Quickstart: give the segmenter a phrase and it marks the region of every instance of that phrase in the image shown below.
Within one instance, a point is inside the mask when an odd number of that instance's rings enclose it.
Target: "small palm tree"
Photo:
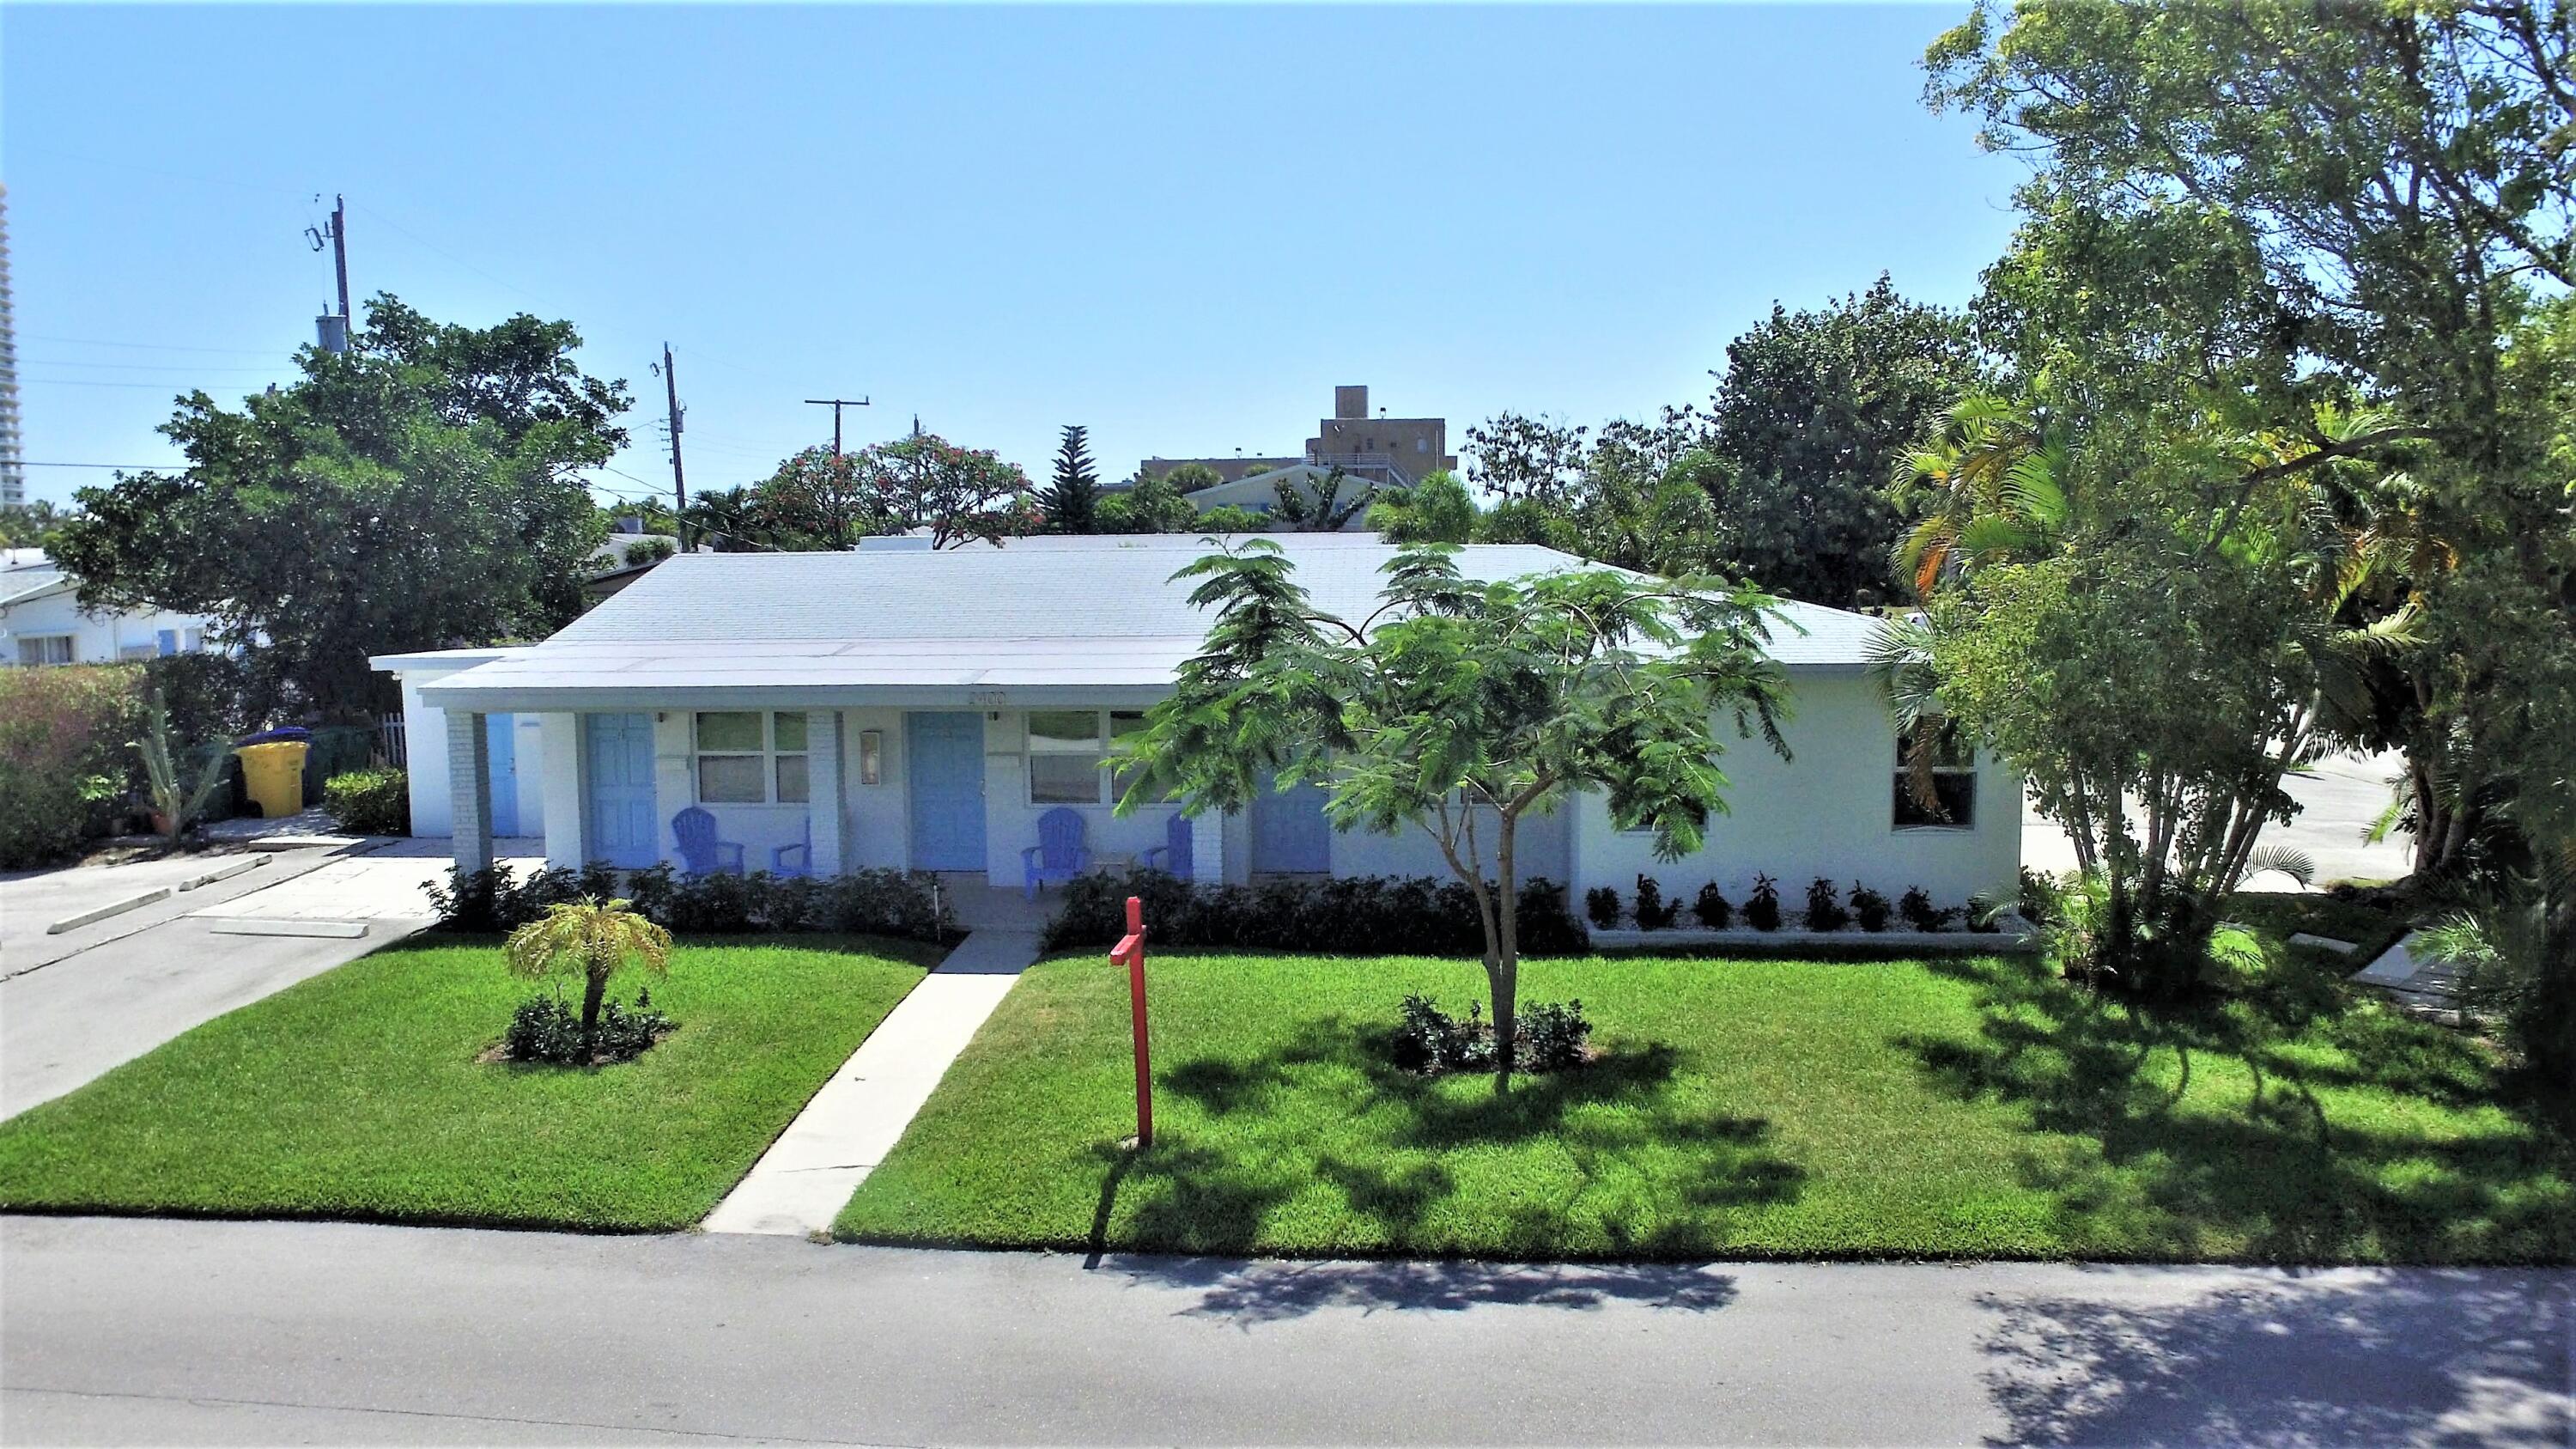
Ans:
[[[166,707],[156,694],[145,700],[142,736],[134,743],[144,767],[151,801],[169,848],[176,849],[191,823],[202,813],[215,791],[225,783],[226,755],[220,750],[212,751],[192,781],[183,776]]]
[[[506,961],[515,973],[538,979],[554,975],[579,975],[586,979],[579,1026],[586,1036],[595,1032],[608,981],[631,960],[655,975],[666,975],[672,941],[668,931],[632,911],[630,901],[586,899],[550,906],[545,916],[513,931],[505,946]]]

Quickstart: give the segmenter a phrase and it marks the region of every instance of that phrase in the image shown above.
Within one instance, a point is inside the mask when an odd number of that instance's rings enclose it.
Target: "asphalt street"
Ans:
[[[863,1443],[1988,1443],[2566,1446],[2570,1438],[2574,1274],[2567,1270],[2323,1270],[1987,1265],[1504,1266],[1408,1263],[1301,1263],[868,1249],[732,1234],[621,1238],[315,1224],[16,1218],[0,1220],[0,1420],[11,1443],[582,1443],[718,1437]]]

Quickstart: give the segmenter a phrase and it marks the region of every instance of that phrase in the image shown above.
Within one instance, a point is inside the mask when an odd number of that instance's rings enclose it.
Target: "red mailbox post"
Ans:
[[[1137,1115],[1137,1148],[1151,1147],[1153,1131],[1152,1103],[1145,978],[1145,935],[1140,898],[1131,896],[1127,902],[1127,934],[1112,951],[1110,961],[1127,966],[1131,995]]]

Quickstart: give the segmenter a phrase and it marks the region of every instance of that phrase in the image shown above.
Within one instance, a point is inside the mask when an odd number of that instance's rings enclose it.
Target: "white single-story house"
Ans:
[[[1017,888],[1042,815],[1062,807],[1079,815],[1096,862],[1115,866],[1166,842],[1173,806],[1116,818],[1109,750],[1169,689],[1179,664],[1201,648],[1207,620],[1169,575],[1205,547],[1194,537],[1035,539],[937,553],[899,541],[847,553],[681,555],[540,644],[381,657],[374,664],[399,675],[410,734],[414,830],[452,836],[460,865],[488,864],[494,833],[542,834],[550,863],[682,864],[674,817],[699,810],[750,870],[771,867],[782,848],[805,846],[816,874],[870,867],[977,873],[995,886]],[[1791,603],[1770,647],[1792,684],[1791,761],[1725,730],[1730,806],[1694,859],[1657,862],[1650,834],[1619,831],[1599,797],[1581,796],[1524,826],[1520,870],[1583,890],[1605,884],[1628,896],[1642,872],[1684,899],[1710,880],[1739,902],[1763,872],[1793,901],[1815,875],[1896,894],[1918,884],[1946,905],[2014,886],[2020,857],[2020,780],[1973,753],[1943,762],[1937,779],[1949,819],[1930,823],[1903,781],[1898,738],[1865,663],[1875,618]],[[1446,875],[1429,838],[1334,831],[1316,787],[1273,793],[1242,814],[1194,822],[1189,863],[1196,880],[1242,882],[1269,875]],[[1317,606],[1355,618],[1372,607],[1392,546],[1357,535],[1278,535]],[[1496,579],[1580,566],[1580,560],[1540,546],[1474,545],[1457,555],[1469,575]]]
[[[38,549],[0,550],[0,667],[106,663],[205,651],[211,622],[206,616],[163,611],[91,612],[78,606],[78,581]]]

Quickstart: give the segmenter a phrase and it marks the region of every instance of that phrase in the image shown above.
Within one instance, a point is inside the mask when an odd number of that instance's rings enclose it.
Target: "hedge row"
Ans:
[[[579,871],[551,867],[517,880],[504,870],[454,871],[446,883],[431,882],[425,889],[444,929],[485,933],[506,932],[541,917],[550,905],[585,899],[629,899],[639,913],[672,931],[692,933],[773,932],[871,934],[936,943],[954,941],[962,933],[931,877],[879,868],[824,878],[778,877],[765,873],[680,878],[668,864],[626,872],[595,861]]]
[[[1161,946],[1270,949],[1352,955],[1483,955],[1485,940],[1473,896],[1463,883],[1425,878],[1365,877],[1271,881],[1258,885],[1195,885],[1158,870],[1139,870],[1120,875],[1087,875],[1067,884],[1062,908],[1049,924],[1044,944],[1049,950],[1113,944],[1124,933],[1126,898],[1140,897],[1153,942]],[[1519,891],[1518,936],[1521,951],[1531,955],[1579,954],[1589,948],[1589,934],[1568,910],[1564,889],[1550,880],[1524,880]]]

